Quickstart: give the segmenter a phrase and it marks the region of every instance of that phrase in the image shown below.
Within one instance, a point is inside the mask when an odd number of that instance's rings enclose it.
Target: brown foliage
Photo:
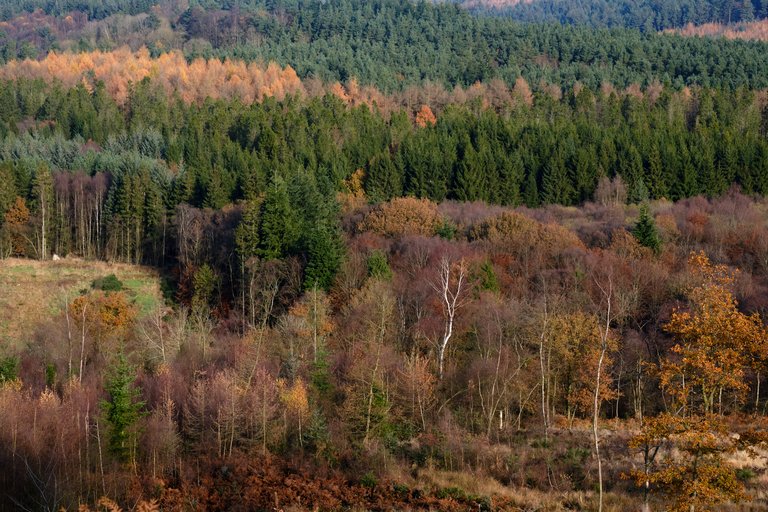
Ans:
[[[679,29],[669,29],[665,32],[675,33],[684,36],[693,37],[722,37],[728,39],[739,39],[764,41],[768,40],[768,20],[763,19],[750,22],[744,22],[732,24],[710,23],[699,25],[688,24],[684,27]]]
[[[395,198],[389,202],[383,203],[367,214],[357,227],[361,231],[371,231],[375,233],[391,237],[409,235],[433,236],[440,225],[442,220],[438,211],[437,205],[428,199],[419,199],[411,197]]]

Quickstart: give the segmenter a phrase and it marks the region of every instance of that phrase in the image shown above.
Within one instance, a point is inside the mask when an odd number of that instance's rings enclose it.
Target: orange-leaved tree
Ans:
[[[674,400],[669,411],[645,421],[641,431],[629,441],[629,448],[643,453],[643,469],[632,471],[631,476],[645,489],[646,497],[654,485],[670,498],[667,510],[691,512],[713,510],[713,506],[728,501],[737,502],[747,498],[743,484],[736,476],[735,468],[725,461],[725,455],[744,449],[750,455],[754,446],[768,442],[768,432],[752,430],[735,432],[727,427],[722,415],[722,396],[727,393],[737,399],[743,397],[747,387],[744,381],[746,371],[755,348],[767,340],[766,330],[758,314],[747,315],[739,310],[731,289],[735,275],[724,266],[712,264],[703,253],[693,253],[688,261],[697,284],[688,292],[689,310],[676,310],[664,328],[674,336],[676,342],[669,356],[662,359],[657,369],[661,390]],[[663,451],[665,455],[660,461],[657,456]]]
[[[768,338],[765,328],[758,313],[748,315],[738,310],[738,304],[730,289],[736,276],[723,265],[713,265],[703,253],[693,253],[689,260],[693,275],[701,282],[689,291],[690,309],[675,311],[664,329],[674,336],[676,343],[671,349],[673,356],[662,361],[658,371],[662,390],[675,398],[680,414],[685,415],[687,411],[708,414],[714,413],[717,404],[718,413],[722,413],[722,399],[724,394],[730,393],[740,399],[747,390],[745,375],[756,347],[763,344]]]

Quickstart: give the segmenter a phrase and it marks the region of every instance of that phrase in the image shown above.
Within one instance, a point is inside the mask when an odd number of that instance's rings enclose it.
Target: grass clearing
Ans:
[[[18,352],[38,324],[45,320],[58,316],[66,304],[83,290],[90,290],[92,281],[114,273],[123,283],[126,294],[139,308],[141,317],[163,301],[160,284],[161,279],[157,271],[149,267],[69,258],[57,261],[41,261],[11,258],[0,261],[0,354]]]

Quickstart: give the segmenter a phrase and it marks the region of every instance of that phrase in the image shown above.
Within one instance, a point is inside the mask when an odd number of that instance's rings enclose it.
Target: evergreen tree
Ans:
[[[647,204],[643,204],[640,208],[640,215],[636,224],[632,232],[640,244],[651,249],[656,255],[661,251],[661,240],[654,220],[649,211]]]
[[[304,288],[309,289],[317,288],[325,290],[329,290],[340,267],[344,252],[344,245],[340,230],[337,226],[320,225],[311,231],[307,240],[307,264],[305,270]]]
[[[367,259],[368,276],[375,279],[379,279],[389,281],[392,279],[393,274],[388,262],[386,254],[380,250],[373,250]]]
[[[241,261],[245,262],[250,258],[258,254],[260,242],[259,233],[259,227],[261,207],[262,200],[258,199],[245,202],[241,221],[236,230],[235,239],[236,249]]]
[[[287,185],[284,179],[276,175],[266,193],[261,209],[259,229],[259,255],[266,259],[274,259],[281,258],[294,248],[300,236],[300,226],[295,212],[290,202]]]
[[[109,397],[101,402],[101,407],[105,421],[109,424],[108,439],[109,450],[120,462],[131,462],[135,461],[136,444],[139,432],[138,423],[143,415],[142,409],[145,403],[140,400],[141,394],[139,389],[134,386],[136,375],[134,367],[130,365],[121,351],[110,369],[105,384],[105,390]]]
[[[393,163],[388,150],[373,158],[368,166],[364,182],[366,194],[373,202],[385,201],[402,195],[403,191],[402,174]]]

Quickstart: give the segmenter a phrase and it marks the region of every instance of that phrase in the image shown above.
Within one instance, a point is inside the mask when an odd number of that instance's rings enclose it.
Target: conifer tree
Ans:
[[[285,180],[279,176],[275,176],[265,195],[261,210],[259,229],[259,254],[266,259],[275,259],[284,256],[296,243],[300,237],[298,221],[291,205]]]
[[[108,398],[100,403],[105,419],[109,426],[108,437],[109,450],[120,462],[133,462],[135,458],[136,444],[139,430],[138,423],[143,415],[142,410],[144,403],[140,400],[141,392],[133,385],[136,378],[135,370],[128,362],[124,354],[120,353],[109,372],[105,385]]]
[[[306,241],[307,247],[307,264],[305,271],[304,288],[309,289],[317,288],[328,291],[340,267],[343,256],[343,243],[340,231],[337,226],[329,226],[321,224],[309,233]]]
[[[661,251],[661,241],[653,218],[650,214],[647,204],[643,204],[640,208],[640,215],[633,229],[633,234],[640,244],[651,249],[656,255]]]

